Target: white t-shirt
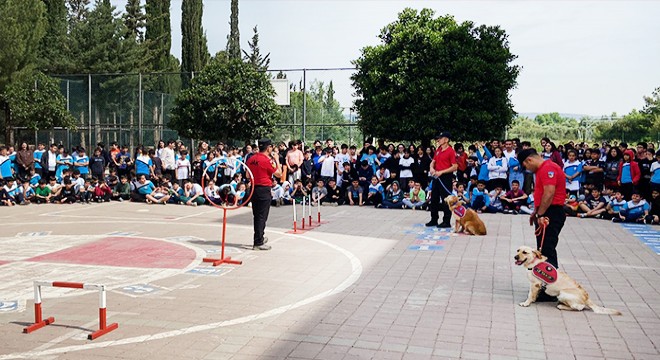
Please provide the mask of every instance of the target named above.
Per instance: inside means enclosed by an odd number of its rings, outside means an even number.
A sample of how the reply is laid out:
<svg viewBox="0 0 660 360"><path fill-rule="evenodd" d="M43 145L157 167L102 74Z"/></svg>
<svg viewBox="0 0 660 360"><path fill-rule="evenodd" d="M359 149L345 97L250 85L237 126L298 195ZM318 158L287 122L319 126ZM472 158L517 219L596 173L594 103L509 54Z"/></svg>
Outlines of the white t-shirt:
<svg viewBox="0 0 660 360"><path fill-rule="evenodd" d="M330 155L331 156L321 156L319 160L320 161L322 161L321 172L321 176L324 177L330 177L334 176L334 157Z"/></svg>
<svg viewBox="0 0 660 360"><path fill-rule="evenodd" d="M410 166L414 163L414 159L412 157L408 157L408 159L407 159L403 157L399 159L399 165ZM400 172L399 176L402 178L412 178L413 174L410 168L406 169L402 169Z"/></svg>
<svg viewBox="0 0 660 360"><path fill-rule="evenodd" d="M181 180L190 178L189 177L190 167L191 166L190 161L186 158L180 158L176 161L177 179Z"/></svg>

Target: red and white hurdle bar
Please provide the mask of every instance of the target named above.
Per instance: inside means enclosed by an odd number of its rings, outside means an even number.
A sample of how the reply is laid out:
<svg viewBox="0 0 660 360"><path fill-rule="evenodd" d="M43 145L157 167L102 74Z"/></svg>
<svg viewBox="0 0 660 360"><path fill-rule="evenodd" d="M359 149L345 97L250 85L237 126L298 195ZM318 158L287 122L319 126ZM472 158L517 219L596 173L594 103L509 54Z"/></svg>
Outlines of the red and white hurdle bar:
<svg viewBox="0 0 660 360"><path fill-rule="evenodd" d="M41 287L55 287L79 289L90 290L99 290L99 329L88 336L88 340L93 340L105 334L118 328L118 323L113 323L107 326L106 319L106 285L89 284L70 282L56 282L34 281L34 290L35 298L34 302L35 316L35 323L23 329L23 333L30 333L51 324L55 322L54 316L46 319L42 318L42 305Z"/></svg>
<svg viewBox="0 0 660 360"><path fill-rule="evenodd" d="M315 225L312 224L312 195L307 195L302 198L301 205L302 207L301 226L302 227L298 228L298 219L296 206L298 205L294 201L292 206L293 210L293 229L290 233L296 233L300 230L302 233L306 230L311 230L313 227L322 225L321 218L321 211L320 202L317 201L317 224Z"/></svg>

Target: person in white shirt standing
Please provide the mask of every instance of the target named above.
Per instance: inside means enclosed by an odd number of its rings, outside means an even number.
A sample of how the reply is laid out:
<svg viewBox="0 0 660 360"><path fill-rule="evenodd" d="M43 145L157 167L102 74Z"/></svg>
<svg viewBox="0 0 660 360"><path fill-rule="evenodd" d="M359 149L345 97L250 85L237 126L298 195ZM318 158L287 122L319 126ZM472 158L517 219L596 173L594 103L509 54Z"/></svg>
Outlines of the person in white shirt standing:
<svg viewBox="0 0 660 360"><path fill-rule="evenodd" d="M343 164L347 162L351 164L351 158L348 152L348 144L341 144L341 152L335 156L335 165L337 177L336 182L338 187L342 187L342 176L344 169Z"/></svg>
<svg viewBox="0 0 660 360"><path fill-rule="evenodd" d="M164 175L169 175L170 179L175 179L175 170L177 169L176 164L174 150L175 143L174 140L169 140L166 146L160 151L159 158L161 159L163 172Z"/></svg>
<svg viewBox="0 0 660 360"><path fill-rule="evenodd" d="M413 179L412 167L414 163L414 159L410 155L410 149L405 149L403 155L399 160L399 178L402 185L403 191L404 193L410 191L408 184L409 180Z"/></svg>
<svg viewBox="0 0 660 360"><path fill-rule="evenodd" d="M334 179L335 175L335 167L334 158L332 155L332 148L325 148L325 155L323 155L319 158L319 162L322 163L321 168L320 175L326 184L330 179Z"/></svg>

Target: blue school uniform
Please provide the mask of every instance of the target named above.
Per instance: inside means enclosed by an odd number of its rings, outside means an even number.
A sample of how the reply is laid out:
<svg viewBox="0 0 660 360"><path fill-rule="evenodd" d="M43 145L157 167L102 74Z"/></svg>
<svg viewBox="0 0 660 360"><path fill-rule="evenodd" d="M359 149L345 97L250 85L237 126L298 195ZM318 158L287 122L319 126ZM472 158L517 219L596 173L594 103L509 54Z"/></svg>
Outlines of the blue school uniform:
<svg viewBox="0 0 660 360"><path fill-rule="evenodd" d="M365 153L361 156L360 161L365 160L367 160L368 164L373 168L375 174L378 170L378 167L376 163L377 156L375 154L371 154L371 155Z"/></svg>
<svg viewBox="0 0 660 360"><path fill-rule="evenodd" d="M136 183L136 189L140 194L145 195L151 194L155 188L154 184L151 181L147 180L144 184Z"/></svg>
<svg viewBox="0 0 660 360"><path fill-rule="evenodd" d="M35 169L41 169L42 167L40 163L42 157L45 152L45 150L36 150L33 152L33 156L35 163L34 162Z"/></svg>
<svg viewBox="0 0 660 360"><path fill-rule="evenodd" d="M69 168L72 163L72 157L68 155L66 156L62 156L61 154L57 154L56 161L61 162L66 162L63 164L57 164L56 174L55 175L57 179L58 183L62 181L62 174L64 170Z"/></svg>
<svg viewBox="0 0 660 360"><path fill-rule="evenodd" d="M631 174L630 166L631 168L630 162L627 162L622 164L621 173L621 183L624 184L628 184L633 182Z"/></svg>
<svg viewBox="0 0 660 360"><path fill-rule="evenodd" d="M147 159L146 161L144 157L137 157L135 163L136 175L144 175L149 176L150 174L150 168L153 164L151 158Z"/></svg>
<svg viewBox="0 0 660 360"><path fill-rule="evenodd" d="M74 165L75 169L78 169L80 173L84 178L86 176L85 175L89 174L89 169L87 165L78 165L82 163L88 163L89 165L89 157L85 155L86 156L78 156L74 157Z"/></svg>
<svg viewBox="0 0 660 360"><path fill-rule="evenodd" d="M16 152L13 153L8 156L11 162L11 165L14 170L14 172L18 174L19 170L18 165L16 161Z"/></svg>
<svg viewBox="0 0 660 360"><path fill-rule="evenodd" d="M4 179L11 178L13 177L12 166L11 161L8 157L0 156L0 177Z"/></svg>
<svg viewBox="0 0 660 360"><path fill-rule="evenodd" d="M626 203L621 211L621 214L624 215L627 220L634 220L639 218L643 216L645 211L648 211L650 208L649 204L644 200L642 198L636 205L632 200L627 202Z"/></svg>
<svg viewBox="0 0 660 360"><path fill-rule="evenodd" d="M615 198L611 199L609 203L613 211L617 213L621 212L625 205L626 205L626 202L623 198L621 201L617 201Z"/></svg>
<svg viewBox="0 0 660 360"><path fill-rule="evenodd" d="M524 177L523 168L520 163L515 156L510 156L508 163L509 183L510 187L513 180L517 180L522 187L524 181ZM514 170L515 167L518 170Z"/></svg>
<svg viewBox="0 0 660 360"><path fill-rule="evenodd" d="M482 156L480 152L477 149L476 153L479 163L481 164L479 169L478 180L485 181L487 182L489 180L489 176L488 174L489 172L487 166L488 161L492 156L488 149L483 147L486 157Z"/></svg>
<svg viewBox="0 0 660 360"><path fill-rule="evenodd" d="M30 179L29 182L31 187L34 187L38 186L39 180L40 182L41 177L39 174L35 173Z"/></svg>

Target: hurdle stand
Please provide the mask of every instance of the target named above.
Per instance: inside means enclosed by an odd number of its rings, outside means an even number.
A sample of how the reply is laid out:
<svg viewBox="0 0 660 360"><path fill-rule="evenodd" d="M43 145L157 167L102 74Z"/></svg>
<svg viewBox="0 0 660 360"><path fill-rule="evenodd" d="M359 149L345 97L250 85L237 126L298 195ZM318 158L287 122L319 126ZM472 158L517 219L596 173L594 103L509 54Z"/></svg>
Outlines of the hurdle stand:
<svg viewBox="0 0 660 360"><path fill-rule="evenodd" d="M203 258L202 261L205 262L210 262L214 267L219 265L226 264L241 265L243 261L234 260L230 257L225 257L225 247L226 235L227 213L227 208L223 206L223 222L222 227L221 250L221 255L220 259L212 258Z"/></svg>
<svg viewBox="0 0 660 360"><path fill-rule="evenodd" d="M34 302L35 316L35 323L23 329L23 333L28 334L55 322L54 317L42 318L42 304L41 287L55 287L90 290L99 290L99 330L88 335L88 340L93 340L118 328L118 323L113 323L107 326L106 301L106 286L104 285L69 282L56 282L34 281L34 292L35 298Z"/></svg>

